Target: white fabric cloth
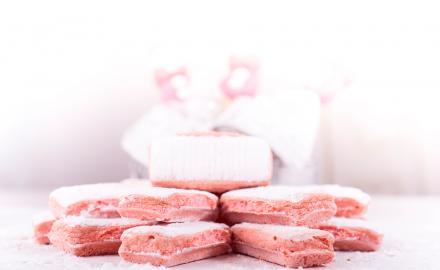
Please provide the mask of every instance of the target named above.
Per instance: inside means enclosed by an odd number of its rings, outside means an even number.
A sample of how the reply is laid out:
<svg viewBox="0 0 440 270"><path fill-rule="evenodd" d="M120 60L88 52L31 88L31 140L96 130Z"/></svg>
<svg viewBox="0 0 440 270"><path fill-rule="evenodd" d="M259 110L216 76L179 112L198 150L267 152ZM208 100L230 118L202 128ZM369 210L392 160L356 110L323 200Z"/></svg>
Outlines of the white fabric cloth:
<svg viewBox="0 0 440 270"><path fill-rule="evenodd" d="M283 93L274 95L260 95L254 98L243 97L235 100L231 105L219 118L216 123L215 127L221 129L230 129L240 131L246 134L259 137L266 140L271 146L273 151L281 160L286 165L293 165L300 168L306 164L309 159L313 149L319 122L320 110L320 105L318 96L314 93L309 91L297 90L299 91L287 91Z"/></svg>

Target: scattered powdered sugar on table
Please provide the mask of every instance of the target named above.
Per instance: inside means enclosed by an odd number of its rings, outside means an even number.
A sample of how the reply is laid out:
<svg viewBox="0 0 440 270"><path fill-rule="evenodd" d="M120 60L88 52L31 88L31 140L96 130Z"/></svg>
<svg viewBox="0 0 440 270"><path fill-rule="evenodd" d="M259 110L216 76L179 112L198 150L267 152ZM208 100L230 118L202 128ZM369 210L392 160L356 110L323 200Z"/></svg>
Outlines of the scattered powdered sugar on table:
<svg viewBox="0 0 440 270"><path fill-rule="evenodd" d="M225 224L210 222L206 222L200 221L198 222L178 223L174 223L166 225L160 226L162 225L152 226L141 226L132 228L127 230L123 233L122 237L128 236L134 234L140 234L151 233L153 232L163 234L172 237L182 235L192 234L208 230L229 228Z"/></svg>
<svg viewBox="0 0 440 270"><path fill-rule="evenodd" d="M440 198L428 197L400 197L381 196L373 198L366 218L376 224L384 234L383 245L378 252L335 252L335 261L325 267L317 268L328 270L360 270L383 269L403 270L418 269L431 270L438 269L438 264L440 225ZM142 265L127 263L117 256L100 256L79 258L59 251L52 245L46 246L38 245L31 239L32 229L30 218L33 214L42 210L45 205L46 193L33 191L7 192L0 190L0 219L2 223L0 233L0 269L17 270L27 269L38 270L116 270L120 269L135 270L166 269L149 265ZM283 267L247 256L233 254L229 254L173 267L172 270L230 270L260 269L265 270L287 270Z"/></svg>
<svg viewBox="0 0 440 270"><path fill-rule="evenodd" d="M278 237L286 239L299 240L304 240L312 238L316 236L328 235L329 233L321 230L306 228L308 227L289 226L266 224L240 223L232 227L235 228L244 228L244 229L248 228L262 231L266 233L272 234Z"/></svg>

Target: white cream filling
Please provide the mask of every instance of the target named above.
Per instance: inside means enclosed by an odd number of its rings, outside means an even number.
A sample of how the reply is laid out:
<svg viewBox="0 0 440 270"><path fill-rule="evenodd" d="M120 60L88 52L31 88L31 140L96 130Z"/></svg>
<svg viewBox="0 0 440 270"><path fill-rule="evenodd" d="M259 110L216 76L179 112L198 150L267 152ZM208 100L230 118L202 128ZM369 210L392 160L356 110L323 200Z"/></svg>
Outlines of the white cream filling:
<svg viewBox="0 0 440 270"><path fill-rule="evenodd" d="M215 243L203 246L197 247L190 247L179 250L176 251L176 252L169 256L163 255L159 252L135 252L131 251L130 253L137 255L146 256L151 256L163 258L168 259L175 255L176 255L202 249L214 247L222 244L226 244L226 242L217 242Z"/></svg>
<svg viewBox="0 0 440 270"><path fill-rule="evenodd" d="M219 229L224 229L229 227L225 224L210 222L198 221L195 222L174 223L162 226L157 225L155 226L140 226L128 229L122 233L122 238L127 237L134 234L159 233L165 235L173 237L181 235L193 234L201 232L208 230Z"/></svg>
<svg viewBox="0 0 440 270"><path fill-rule="evenodd" d="M149 221L142 221L137 219L125 218L90 218L82 216L67 216L55 222L63 223L69 226L96 226L100 227L111 226L137 225L145 225Z"/></svg>
<svg viewBox="0 0 440 270"><path fill-rule="evenodd" d="M232 229L236 228L251 229L258 230L285 239L292 239L300 241L310 239L316 236L328 235L329 233L325 231L304 227L296 226L290 226L267 224L239 223L241 224L233 225Z"/></svg>

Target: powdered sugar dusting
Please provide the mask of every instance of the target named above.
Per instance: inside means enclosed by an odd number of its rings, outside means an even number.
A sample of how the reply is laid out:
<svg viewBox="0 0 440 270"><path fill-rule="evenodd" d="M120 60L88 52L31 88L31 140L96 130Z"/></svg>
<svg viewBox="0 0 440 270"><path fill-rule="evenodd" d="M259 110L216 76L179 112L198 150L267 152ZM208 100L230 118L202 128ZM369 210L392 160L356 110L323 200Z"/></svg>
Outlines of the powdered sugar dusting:
<svg viewBox="0 0 440 270"><path fill-rule="evenodd" d="M124 237L135 234L158 233L173 237L181 235L193 234L208 230L219 229L224 229L229 227L225 224L210 222L206 222L200 221L198 222L176 223L160 226L159 225L153 226L141 226L133 228L127 230L123 233L122 237Z"/></svg>
<svg viewBox="0 0 440 270"><path fill-rule="evenodd" d="M152 187L151 186L149 181L133 181L132 180L119 183L103 183L93 184L62 187L55 190L49 196L51 200L56 200L61 206L65 207L78 202L87 200L120 199L125 196L136 194L140 194L149 196L166 197L176 193L197 194L201 194L216 200L218 198L213 194L207 192L195 190L188 190L168 188Z"/></svg>
<svg viewBox="0 0 440 270"><path fill-rule="evenodd" d="M55 218L52 213L48 210L44 210L46 211L38 212L40 213L34 215L32 221L34 226L46 222L54 221L55 219Z"/></svg>
<svg viewBox="0 0 440 270"><path fill-rule="evenodd" d="M151 180L167 180L224 181L266 181L271 178L272 170L272 156L270 146L263 140L258 138L246 136L175 136L154 141L150 148L150 176Z"/></svg>
<svg viewBox="0 0 440 270"><path fill-rule="evenodd" d="M148 190L150 187L150 181L126 181L128 182L114 183L102 183L62 187L52 191L49 197L52 200L56 200L61 206L66 207L74 203L85 200L110 199L118 199L123 196L141 192Z"/></svg>
<svg viewBox="0 0 440 270"><path fill-rule="evenodd" d="M150 221L143 221L135 219L125 218L90 218L79 216L69 216L56 221L56 222L65 224L69 226L94 226L98 227L109 226L113 226L134 225L145 225L146 223L150 223ZM155 223L151 221L151 224Z"/></svg>
<svg viewBox="0 0 440 270"><path fill-rule="evenodd" d="M315 237L313 236L318 236L329 235L329 233L325 231L321 230L307 228L307 227L289 226L266 224L241 223L240 223L240 224L235 225L231 228L234 232L234 228L255 229L266 233L273 234L273 235L284 239L303 240L309 239Z"/></svg>
<svg viewBox="0 0 440 270"><path fill-rule="evenodd" d="M227 192L222 195L222 198L229 198L233 197L246 198L259 198L269 200L284 200L289 201L295 203L299 202L308 197L312 194L312 192L308 192L297 188L293 186L264 186L266 187L261 187L241 189Z"/></svg>
<svg viewBox="0 0 440 270"><path fill-rule="evenodd" d="M148 196L165 198L170 196L174 194L186 194L203 195L208 197L214 200L218 200L217 196L211 193L205 191L193 190L181 189L173 188L155 187L151 187L141 192L134 192L133 194L143 195Z"/></svg>
<svg viewBox="0 0 440 270"><path fill-rule="evenodd" d="M376 225L372 223L362 219L349 218L339 217L334 217L329 220L325 222L325 224L334 225L332 226L341 227L361 228L370 229L375 231L379 231L379 230Z"/></svg>
<svg viewBox="0 0 440 270"><path fill-rule="evenodd" d="M336 185L310 185L308 186L302 186L298 188L300 188L310 192L320 192L324 193L329 194L336 198L350 198L356 200L365 205L369 203L371 198L368 194L357 188L352 187L348 187Z"/></svg>

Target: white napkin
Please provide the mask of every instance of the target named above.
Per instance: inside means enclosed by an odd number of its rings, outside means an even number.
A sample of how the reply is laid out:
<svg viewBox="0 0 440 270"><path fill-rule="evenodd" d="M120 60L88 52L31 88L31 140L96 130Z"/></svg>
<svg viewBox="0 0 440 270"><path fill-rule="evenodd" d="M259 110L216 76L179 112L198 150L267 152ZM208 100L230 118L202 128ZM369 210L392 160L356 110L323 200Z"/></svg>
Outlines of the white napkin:
<svg viewBox="0 0 440 270"><path fill-rule="evenodd" d="M300 170L310 159L313 149L319 123L320 109L320 102L318 97L314 92L303 90L297 90L295 91L287 91L273 95L259 95L254 98L242 97L235 100L224 113L219 116L215 125L215 129L222 130L233 130L242 132L246 134L259 137L265 139L271 146L274 153L281 161L284 166L293 166Z"/></svg>
<svg viewBox="0 0 440 270"><path fill-rule="evenodd" d="M215 116L216 107L208 101L202 101L195 103L195 101L191 101L191 104L183 103L179 103L163 105L164 104L155 105L151 110L146 113L126 131L122 139L122 148L137 162L145 166L148 166L148 149L150 144L154 139L161 138L165 136L172 136L178 133L198 131L210 131L213 127L212 123Z"/></svg>

